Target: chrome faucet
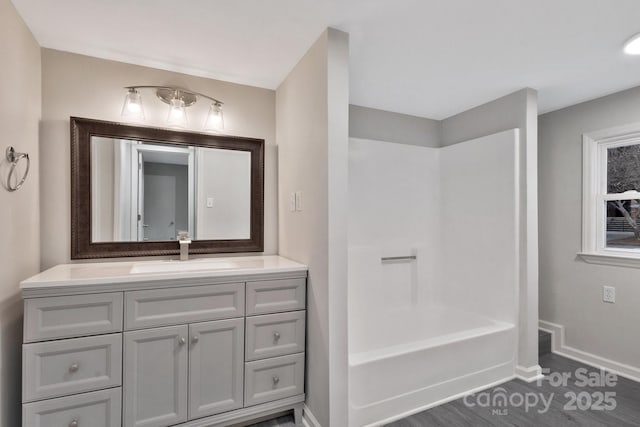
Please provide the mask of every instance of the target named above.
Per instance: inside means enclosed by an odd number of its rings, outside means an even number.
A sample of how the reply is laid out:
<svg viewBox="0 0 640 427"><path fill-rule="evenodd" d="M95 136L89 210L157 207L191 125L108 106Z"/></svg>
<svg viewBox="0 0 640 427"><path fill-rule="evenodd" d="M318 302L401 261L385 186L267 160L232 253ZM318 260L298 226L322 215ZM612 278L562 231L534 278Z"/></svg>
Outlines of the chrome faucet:
<svg viewBox="0 0 640 427"><path fill-rule="evenodd" d="M189 256L189 245L191 244L191 240L189 238L187 231L178 231L177 239L180 245L180 261L187 261Z"/></svg>

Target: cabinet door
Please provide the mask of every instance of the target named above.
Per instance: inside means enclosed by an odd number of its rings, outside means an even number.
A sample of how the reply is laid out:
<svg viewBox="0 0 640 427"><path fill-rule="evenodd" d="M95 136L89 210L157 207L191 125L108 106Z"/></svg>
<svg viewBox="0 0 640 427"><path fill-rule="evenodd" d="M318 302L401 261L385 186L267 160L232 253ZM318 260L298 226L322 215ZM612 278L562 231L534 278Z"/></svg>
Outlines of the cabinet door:
<svg viewBox="0 0 640 427"><path fill-rule="evenodd" d="M189 327L190 336L189 411L189 418L193 419L244 407L243 406L244 325L244 319L225 320L194 324Z"/></svg>
<svg viewBox="0 0 640 427"><path fill-rule="evenodd" d="M173 425L187 420L188 325L127 332L124 339L125 350L124 379L124 427L161 427Z"/></svg>

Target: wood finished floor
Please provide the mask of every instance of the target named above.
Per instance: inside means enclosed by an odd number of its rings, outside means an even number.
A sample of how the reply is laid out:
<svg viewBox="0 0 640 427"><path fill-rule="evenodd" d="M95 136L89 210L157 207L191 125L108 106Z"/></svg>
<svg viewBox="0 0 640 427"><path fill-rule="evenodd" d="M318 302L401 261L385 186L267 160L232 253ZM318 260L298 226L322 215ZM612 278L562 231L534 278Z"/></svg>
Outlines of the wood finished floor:
<svg viewBox="0 0 640 427"><path fill-rule="evenodd" d="M548 368L553 372L570 372L574 378L568 381L567 387L552 387L546 379L539 387L536 383L528 383L518 380L512 380L497 387L505 388L508 397L511 393L544 393L546 400L554 392L554 396L548 412L540 415L535 408L525 412L523 407L506 407L508 415L493 415L491 408L467 407L461 399L425 411L387 425L387 427L501 427L505 426L530 427L640 427L640 384L618 376L616 387L579 387L575 385L575 373L578 368L585 368L592 372L599 372L596 369L554 354L545 354L540 357L540 365L544 368ZM608 391L616 393L616 408L611 411L576 410L572 411L562 410L568 400L563 396L568 392L580 393L585 391L590 393ZM257 424L251 427L294 427L293 416L285 416ZM543 408L541 403L537 408Z"/></svg>
<svg viewBox="0 0 640 427"><path fill-rule="evenodd" d="M249 426L250 427L296 427L294 423L294 419L292 415L288 416L284 416L274 419L265 421Z"/></svg>

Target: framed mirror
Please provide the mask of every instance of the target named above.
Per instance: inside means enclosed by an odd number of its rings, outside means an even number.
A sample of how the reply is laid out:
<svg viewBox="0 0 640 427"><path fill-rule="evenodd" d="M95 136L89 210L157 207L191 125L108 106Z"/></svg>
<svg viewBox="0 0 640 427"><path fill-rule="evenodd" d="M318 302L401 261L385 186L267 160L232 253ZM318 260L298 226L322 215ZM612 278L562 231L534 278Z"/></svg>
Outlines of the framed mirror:
<svg viewBox="0 0 640 427"><path fill-rule="evenodd" d="M138 126L71 117L71 259L169 255L179 254L178 232L187 232L192 241L189 252L196 254L254 252L263 252L264 245L264 140Z"/></svg>

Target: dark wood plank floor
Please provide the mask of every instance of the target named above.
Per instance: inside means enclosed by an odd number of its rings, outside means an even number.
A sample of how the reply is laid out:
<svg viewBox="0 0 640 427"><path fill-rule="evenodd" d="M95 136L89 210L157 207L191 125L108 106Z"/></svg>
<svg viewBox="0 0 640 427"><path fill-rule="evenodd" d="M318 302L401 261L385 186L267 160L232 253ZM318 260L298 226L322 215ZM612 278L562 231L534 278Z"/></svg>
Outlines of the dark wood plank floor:
<svg viewBox="0 0 640 427"><path fill-rule="evenodd" d="M548 412L540 413L544 407L542 403L526 411L524 406L507 405L503 407L469 407L460 399L431 409L392 423L387 427L479 427L483 426L492 427L510 426L527 427L568 427L572 426L601 427L640 427L640 384L621 377L617 377L617 384L612 387L591 387L581 386L580 377L576 377L576 369L587 368L588 372L599 373L596 369L554 354L547 354L540 357L540 365L554 372L572 374L566 386L553 386L546 378L541 385L515 380L510 381L499 386L506 390L507 396L517 393L524 395L528 393L544 395L546 400L553 396ZM614 392L616 407L612 410L602 410L586 409L566 410L564 405L570 402L564 393L585 393L594 397L603 392ZM584 396L581 407L593 408ZM501 414L493 410L507 409ZM474 404L475 399L466 399ZM489 392L497 390L493 388ZM517 398L515 402L519 405Z"/></svg>
<svg viewBox="0 0 640 427"><path fill-rule="evenodd" d="M545 405L541 403L527 411L523 406L518 407L510 406L491 408L469 407L460 399L431 409L390 424L386 427L500 427L504 426L533 427L640 427L640 384L618 376L616 387L577 387L576 382L576 369L585 368L588 372L599 373L596 369L554 354L545 354L540 357L541 366L557 373L570 373L573 378L568 380L567 386L552 387L548 380L544 380L540 386L535 383L528 383L518 380L513 380L498 386L506 390L507 397L516 392L524 396L528 393L543 394L547 400L553 394L549 411L539 414L538 409L542 410ZM564 393L577 393L586 392L592 395L596 393L615 392L616 409L612 410L563 410L568 400ZM251 427L294 427L293 416L285 416L257 424ZM493 412L493 409L507 409L503 415ZM496 387L487 392L495 391Z"/></svg>
<svg viewBox="0 0 640 427"><path fill-rule="evenodd" d="M249 427L295 427L293 415L288 416L284 416L274 419L265 421L255 424L254 424Z"/></svg>

